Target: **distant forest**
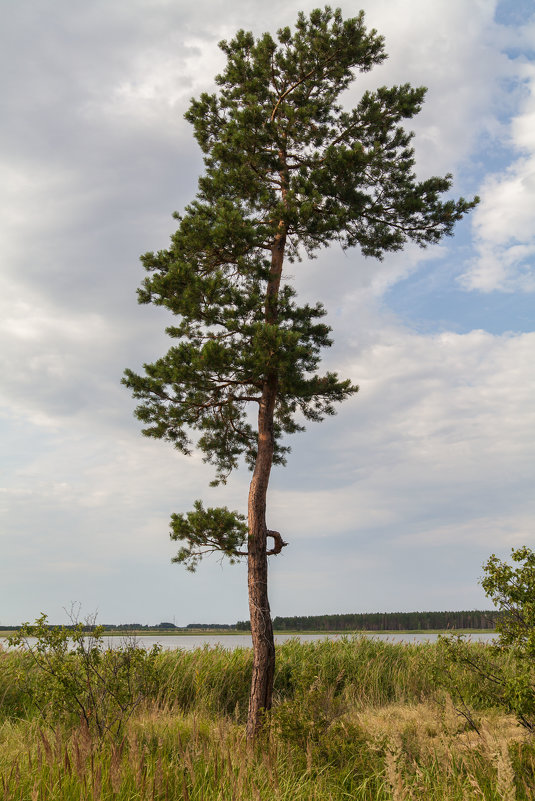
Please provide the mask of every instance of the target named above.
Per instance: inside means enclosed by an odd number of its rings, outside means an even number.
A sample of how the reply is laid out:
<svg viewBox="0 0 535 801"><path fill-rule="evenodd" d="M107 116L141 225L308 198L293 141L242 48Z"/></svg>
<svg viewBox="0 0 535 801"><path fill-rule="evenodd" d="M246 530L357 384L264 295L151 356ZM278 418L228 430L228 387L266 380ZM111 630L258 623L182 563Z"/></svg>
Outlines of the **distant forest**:
<svg viewBox="0 0 535 801"><path fill-rule="evenodd" d="M310 616L276 617L272 620L274 631L386 631L468 629L494 629L499 614L496 610L490 611L471 610L471 611L362 613ZM250 621L239 621L235 624L199 623L191 623L181 628L170 622L162 622L156 625L146 625L138 623L102 624L103 630L136 631L153 631L157 630L176 631L219 630L236 631L250 631ZM2 630L18 630L18 626L0 626ZM83 628L88 631L94 630L94 625L84 625ZM67 624L64 628L73 628ZM51 628L57 627L51 624Z"/></svg>
<svg viewBox="0 0 535 801"><path fill-rule="evenodd" d="M309 616L277 617L273 618L273 627L275 631L383 631L467 629L494 629L498 615L497 611L487 611L474 610L470 611L420 612L364 613ZM246 631L250 629L249 621L239 621L236 625L237 630Z"/></svg>
<svg viewBox="0 0 535 801"><path fill-rule="evenodd" d="M98 627L106 631L130 631L135 632L142 631L153 632L158 630L163 631L175 631L179 632L183 631L210 630L224 630L235 631L237 626L233 624L201 623L193 623L183 627L178 627L173 623L167 622L163 622L154 625L137 623L107 624L98 624ZM0 630L7 631L17 631L20 626L0 625ZM72 629L76 626L68 624L64 625L54 624L50 624L48 628L59 628ZM97 624L83 624L82 627L84 631L92 632L95 628Z"/></svg>

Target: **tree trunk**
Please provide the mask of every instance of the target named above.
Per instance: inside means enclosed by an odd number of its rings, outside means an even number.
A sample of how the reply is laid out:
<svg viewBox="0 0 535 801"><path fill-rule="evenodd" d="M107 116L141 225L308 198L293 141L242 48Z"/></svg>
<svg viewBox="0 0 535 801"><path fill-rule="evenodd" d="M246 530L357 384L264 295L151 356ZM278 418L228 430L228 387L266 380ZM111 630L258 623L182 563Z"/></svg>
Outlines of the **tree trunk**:
<svg viewBox="0 0 535 801"><path fill-rule="evenodd" d="M276 386L265 388L259 412L259 448L254 472L250 487L249 498L248 584L250 619L253 648L253 668L247 726L247 740L252 741L262 726L264 713L271 709L275 663L275 654L273 633L268 594L268 572L266 506L266 499L273 454L273 412L276 395Z"/></svg>
<svg viewBox="0 0 535 801"><path fill-rule="evenodd" d="M258 415L258 451L249 493L248 510L248 584L250 619L253 648L253 667L246 734L249 742L253 741L262 727L265 712L271 710L275 664L275 650L271 616L268 595L268 575L266 505L267 493L274 452L274 412L278 388L277 373L273 372L265 379ZM275 323L277 318L277 301L284 255L285 235L281 232L276 238L272 251L272 261L266 296L265 318L267 323Z"/></svg>

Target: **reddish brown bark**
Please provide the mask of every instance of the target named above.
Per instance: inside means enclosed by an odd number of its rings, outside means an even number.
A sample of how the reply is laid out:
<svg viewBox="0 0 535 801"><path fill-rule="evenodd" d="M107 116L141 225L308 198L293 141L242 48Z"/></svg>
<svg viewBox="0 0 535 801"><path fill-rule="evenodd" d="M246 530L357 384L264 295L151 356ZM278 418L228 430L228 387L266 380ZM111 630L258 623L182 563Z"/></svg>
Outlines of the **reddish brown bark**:
<svg viewBox="0 0 535 801"><path fill-rule="evenodd" d="M276 386L266 386L260 406L259 415L258 454L249 493L248 585L250 618L253 647L253 668L247 726L247 738L252 741L262 726L264 712L271 709L275 661L274 640L268 594L268 573L266 507L266 499L273 454L273 413L276 395Z"/></svg>
<svg viewBox="0 0 535 801"><path fill-rule="evenodd" d="M266 378L259 407L258 420L258 451L249 493L248 510L249 537L248 542L248 584L250 619L253 648L253 667L247 726L247 740L252 741L261 729L265 713L271 709L275 666L275 653L273 632L268 593L268 555L267 546L268 530L266 522L266 501L274 450L274 413L278 387L277 374L275 368ZM285 241L285 233L279 233L274 242L269 283L267 287L265 317L267 323L275 323L277 318L277 301L283 265ZM275 536L275 552L279 552L282 547Z"/></svg>

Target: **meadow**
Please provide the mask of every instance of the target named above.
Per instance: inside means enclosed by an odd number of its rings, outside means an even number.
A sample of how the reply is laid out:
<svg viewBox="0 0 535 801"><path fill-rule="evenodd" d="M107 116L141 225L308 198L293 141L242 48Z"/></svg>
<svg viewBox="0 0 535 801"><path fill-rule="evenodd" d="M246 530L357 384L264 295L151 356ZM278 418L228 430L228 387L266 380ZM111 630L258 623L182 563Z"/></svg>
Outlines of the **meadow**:
<svg viewBox="0 0 535 801"><path fill-rule="evenodd" d="M255 747L246 746L244 731L251 666L250 649L207 648L161 652L155 656L151 677L113 735L100 733L73 711L60 715L38 690L47 679L22 651L0 651L0 798L4 801L147 801L151 799L195 801L337 801L342 798L381 801L488 799L492 801L527 801L535 798L535 740L515 719L483 698L478 675L460 666L454 674L444 663L440 645L399 644L351 637L342 640L305 643L293 640L278 647L274 708ZM470 646L476 655L489 646L475 643Z"/></svg>

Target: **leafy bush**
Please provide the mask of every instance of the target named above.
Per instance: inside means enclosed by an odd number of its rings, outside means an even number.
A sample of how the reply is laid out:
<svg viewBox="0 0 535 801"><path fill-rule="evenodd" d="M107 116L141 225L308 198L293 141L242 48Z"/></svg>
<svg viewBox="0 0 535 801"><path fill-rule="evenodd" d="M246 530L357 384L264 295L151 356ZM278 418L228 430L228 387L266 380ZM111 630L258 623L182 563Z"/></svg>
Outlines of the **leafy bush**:
<svg viewBox="0 0 535 801"><path fill-rule="evenodd" d="M21 690L19 676L25 675L27 685L32 679L32 671L36 672L27 654L21 652L17 653L4 649L0 644L0 724L7 719L17 719L31 717L35 709L29 694Z"/></svg>
<svg viewBox="0 0 535 801"><path fill-rule="evenodd" d="M20 647L37 671L29 671L23 661L15 678L16 682L27 694L43 716L79 719L93 732L100 737L107 735L118 736L134 710L151 691L155 680L156 659L159 651L159 645L148 651L138 647L133 639L124 640L120 649L105 647L102 628L87 622L85 626L75 620L71 627L55 627L48 624L47 616L43 614L32 624L24 623L17 633L8 638L9 645Z"/></svg>
<svg viewBox="0 0 535 801"><path fill-rule="evenodd" d="M440 638L440 646L444 669L443 678L449 689L462 705L462 713L476 726L464 698L458 687L458 676L469 670L477 682L477 694L481 703L499 706L514 714L522 725L531 732L535 734L535 553L525 546L518 549L512 549L511 559L520 566L516 567L500 560L493 554L484 565L485 575L481 583L487 595L494 603L500 612L496 627L498 638L497 643L485 649L473 649L462 635L448 638Z"/></svg>

